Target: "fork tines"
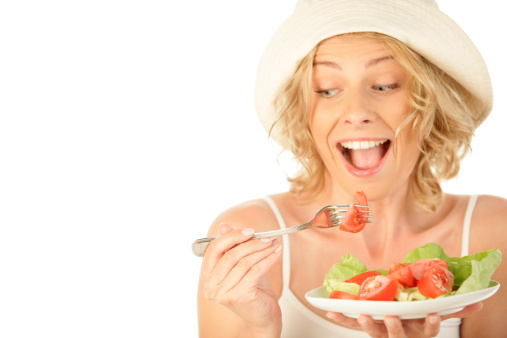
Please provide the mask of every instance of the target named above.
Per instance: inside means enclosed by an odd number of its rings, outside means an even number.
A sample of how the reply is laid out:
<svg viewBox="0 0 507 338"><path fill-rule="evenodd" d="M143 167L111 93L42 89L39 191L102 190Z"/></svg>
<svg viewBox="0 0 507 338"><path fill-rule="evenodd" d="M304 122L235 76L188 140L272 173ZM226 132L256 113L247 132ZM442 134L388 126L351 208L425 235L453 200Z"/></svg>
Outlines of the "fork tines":
<svg viewBox="0 0 507 338"><path fill-rule="evenodd" d="M335 205L331 207L329 211L331 215L330 216L333 221L340 223L341 219L343 219L345 213L347 212L350 205ZM372 212L369 206L357 205L353 205L357 208L362 208L357 212L361 213L356 216L357 219L365 221L360 223L374 223L374 221L372 220L367 220L365 219L370 219L374 217L373 215L364 215L364 213L366 213L371 214ZM341 208L348 208L346 209L339 209Z"/></svg>

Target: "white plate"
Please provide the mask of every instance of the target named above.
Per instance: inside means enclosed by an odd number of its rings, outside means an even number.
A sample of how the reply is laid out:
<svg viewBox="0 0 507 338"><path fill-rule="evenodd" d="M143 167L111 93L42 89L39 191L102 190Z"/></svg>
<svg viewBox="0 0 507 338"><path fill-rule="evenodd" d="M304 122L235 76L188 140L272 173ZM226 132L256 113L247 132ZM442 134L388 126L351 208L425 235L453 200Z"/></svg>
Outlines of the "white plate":
<svg viewBox="0 0 507 338"><path fill-rule="evenodd" d="M362 314L371 316L374 319L382 319L386 316L397 316L401 319L406 319L423 318L432 313L436 313L442 315L453 313L461 310L466 306L480 301L490 297L499 289L500 285L497 281L491 281L489 287L485 289L464 294L435 299L405 302L389 301L373 301L351 300L330 299L329 294L324 286L307 292L305 296L309 303L318 308L323 310L341 313L348 317L357 318Z"/></svg>

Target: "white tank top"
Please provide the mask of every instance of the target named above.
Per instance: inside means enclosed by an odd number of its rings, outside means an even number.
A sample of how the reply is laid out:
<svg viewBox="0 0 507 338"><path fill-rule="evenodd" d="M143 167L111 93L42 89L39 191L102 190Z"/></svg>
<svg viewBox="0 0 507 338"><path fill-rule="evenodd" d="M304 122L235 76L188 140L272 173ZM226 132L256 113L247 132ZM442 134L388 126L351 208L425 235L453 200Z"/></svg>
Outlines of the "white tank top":
<svg viewBox="0 0 507 338"><path fill-rule="evenodd" d="M315 338L342 337L370 337L362 331L351 330L335 324L322 318L313 312L297 299L290 289L290 250L289 235L284 235L282 239L283 249L283 262L282 267L283 287L279 302L281 308L283 321L282 332L281 338L306 338L310 337ZM463 230L461 256L468 256L469 237L471 218L478 196L474 195L470 197L465 215ZM456 338L460 338L460 331L461 319L457 318L452 318L442 322L439 334L435 337ZM286 228L284 220L275 202L267 195L265 199L275 215L281 229Z"/></svg>

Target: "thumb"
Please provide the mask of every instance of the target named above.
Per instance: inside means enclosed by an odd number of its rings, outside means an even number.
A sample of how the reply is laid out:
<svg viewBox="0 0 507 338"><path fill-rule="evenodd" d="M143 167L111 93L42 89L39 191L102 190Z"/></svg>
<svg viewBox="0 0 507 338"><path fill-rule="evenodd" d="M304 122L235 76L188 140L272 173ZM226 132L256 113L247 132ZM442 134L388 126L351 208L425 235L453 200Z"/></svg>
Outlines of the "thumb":
<svg viewBox="0 0 507 338"><path fill-rule="evenodd" d="M223 235L233 230L233 228L229 225L226 223L221 223L219 227L219 234L222 235Z"/></svg>

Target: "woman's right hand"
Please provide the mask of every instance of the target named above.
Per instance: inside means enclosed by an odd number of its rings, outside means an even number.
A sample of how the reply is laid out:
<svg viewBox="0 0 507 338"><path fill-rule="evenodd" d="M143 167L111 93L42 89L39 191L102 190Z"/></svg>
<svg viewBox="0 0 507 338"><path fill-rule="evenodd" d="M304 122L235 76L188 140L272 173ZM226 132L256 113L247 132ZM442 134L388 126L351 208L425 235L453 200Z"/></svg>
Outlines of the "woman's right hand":
<svg viewBox="0 0 507 338"><path fill-rule="evenodd" d="M281 247L276 238L256 240L249 240L253 234L253 229L234 229L223 222L219 228L219 236L209 243L204 256L201 277L203 288L204 297L228 308L246 321L252 333L266 336L270 335L279 336L281 328L281 313L276 294L267 275L268 271L281 255Z"/></svg>

